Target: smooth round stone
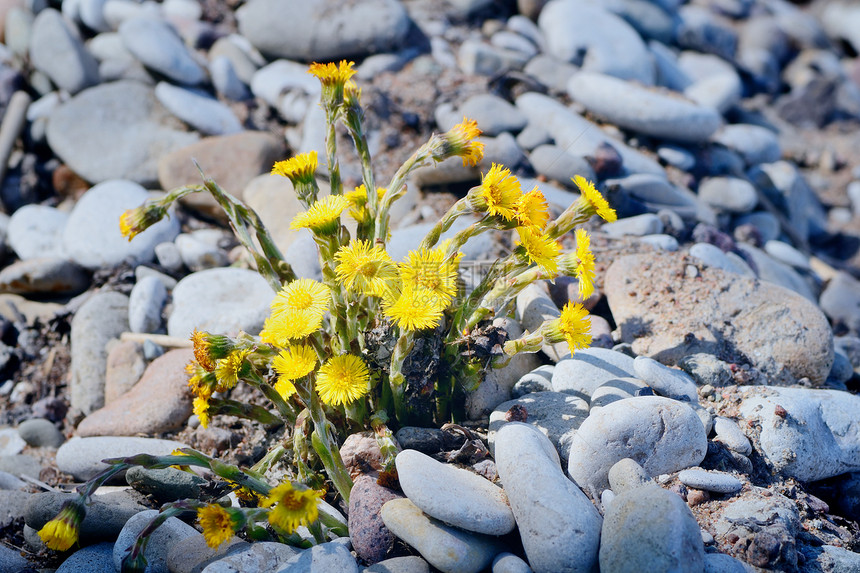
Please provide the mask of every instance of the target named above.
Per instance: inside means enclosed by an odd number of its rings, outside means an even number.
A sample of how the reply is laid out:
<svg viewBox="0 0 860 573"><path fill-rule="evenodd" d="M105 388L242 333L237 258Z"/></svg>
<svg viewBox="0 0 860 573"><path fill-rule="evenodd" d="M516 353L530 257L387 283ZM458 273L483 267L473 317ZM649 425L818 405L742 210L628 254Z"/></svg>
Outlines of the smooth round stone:
<svg viewBox="0 0 860 573"><path fill-rule="evenodd" d="M582 71L572 76L568 83L568 91L572 98L586 107L588 111L603 118L616 125L642 134L659 138L692 143L706 141L723 123L719 113L712 108L701 106L679 97L667 95L604 74Z"/></svg>
<svg viewBox="0 0 860 573"><path fill-rule="evenodd" d="M608 478L611 489L603 491L610 491L616 496L628 491L638 488L654 482L651 478L639 464L634 460L629 458L625 458L615 463L609 470ZM603 494L600 495L602 500Z"/></svg>
<svg viewBox="0 0 860 573"><path fill-rule="evenodd" d="M186 267L195 272L207 269L226 266L229 262L227 254L215 244L202 240L197 234L186 234L182 233L176 238L175 243L179 251L180 256Z"/></svg>
<svg viewBox="0 0 860 573"><path fill-rule="evenodd" d="M538 49L531 41L520 35L507 30L502 30L494 34L490 39L490 43L494 46L504 49L522 53L527 56L532 57L538 54Z"/></svg>
<svg viewBox="0 0 860 573"><path fill-rule="evenodd" d="M529 160L537 173L550 179L570 185L572 176L579 175L591 181L595 179L594 170L585 158L568 153L561 147L550 144L545 144L534 148L529 156Z"/></svg>
<svg viewBox="0 0 860 573"><path fill-rule="evenodd" d="M216 268L193 273L180 280L173 292L173 310L168 321L168 335L187 338L194 328L214 333L259 332L270 310L269 306L275 294L268 282L254 271L235 268Z"/></svg>
<svg viewBox="0 0 860 573"><path fill-rule="evenodd" d="M14 496L13 501L4 497L6 491L24 490L28 487L28 483L9 472L0 470L0 501L7 505L3 507L11 508L14 502L15 506L21 498ZM0 519L0 523L4 523L7 518L8 520L9 513L7 513L7 517ZM8 497L13 497L13 493ZM11 513L11 509L7 510Z"/></svg>
<svg viewBox="0 0 860 573"><path fill-rule="evenodd" d="M559 362L553 372L552 382L553 388L556 392L568 392L578 395L591 396L594 390L606 382L618 378L637 377L634 370L633 358L623 353L601 348L588 348L577 350L576 354Z"/></svg>
<svg viewBox="0 0 860 573"><path fill-rule="evenodd" d="M93 545L83 547L72 553L60 566L55 573L108 573L113 570L113 543L109 542L104 542Z"/></svg>
<svg viewBox="0 0 860 573"><path fill-rule="evenodd" d="M425 560L418 556L405 556L403 557L396 557L379 562L361 570L361 573L430 573L429 565Z"/></svg>
<svg viewBox="0 0 860 573"><path fill-rule="evenodd" d="M720 144L740 154L748 166L777 161L781 158L781 148L776 134L767 128L756 125L740 124L733 124L725 126L712 137L712 141Z"/></svg>
<svg viewBox="0 0 860 573"><path fill-rule="evenodd" d="M676 32L677 42L681 47L718 56L727 61L733 61L737 45L737 33L724 18L719 17L704 6L694 5L688 5L678 9L678 15L680 19Z"/></svg>
<svg viewBox="0 0 860 573"><path fill-rule="evenodd" d="M133 181L116 180L101 183L88 190L76 204L69 217L63 233L63 241L67 252L74 261L87 268L112 267L130 258L137 263L152 261L154 254L154 246L162 242L172 240L178 235L180 223L175 216L163 219L138 235L131 241L121 235L119 221L126 210L138 207L151 197L150 193Z"/></svg>
<svg viewBox="0 0 860 573"><path fill-rule="evenodd" d="M236 13L240 34L251 42L258 50L271 59L283 58L304 61L329 61L390 51L403 43L408 33L411 21L404 6L395 0L371 0L346 6L335 0L327 0L310 3L300 0L254 0L243 5ZM290 14L289 18L272 18L272 14Z"/></svg>
<svg viewBox="0 0 860 573"><path fill-rule="evenodd" d="M53 207L31 204L22 207L13 213L9 220L7 231L6 242L15 252L18 257L23 260L33 258L62 255L63 250L61 236L69 215Z"/></svg>
<svg viewBox="0 0 860 573"><path fill-rule="evenodd" d="M529 60L523 71L551 89L557 92L565 92L567 82L572 75L578 71L579 67L546 54L540 54Z"/></svg>
<svg viewBox="0 0 860 573"><path fill-rule="evenodd" d="M508 495L528 561L533 569L540 572L563 571L586 573L596 568L602 518L591 502L579 488L565 476L560 466L557 452L550 442L540 431L526 424L510 423L500 429L496 438L495 457L498 473Z"/></svg>
<svg viewBox="0 0 860 573"><path fill-rule="evenodd" d="M508 423L508 412L513 408L524 409L527 417L524 421L541 431L559 451L564 459L572 435L587 417L589 412L588 403L580 397L560 392L534 392L517 399L500 404L490 415L489 424L488 441L491 451L494 449L498 430Z"/></svg>
<svg viewBox="0 0 860 573"><path fill-rule="evenodd" d="M521 377L514 385L511 392L511 397L514 399L520 398L530 393L537 392L552 391L551 379L554 365L542 365Z"/></svg>
<svg viewBox="0 0 860 573"><path fill-rule="evenodd" d="M616 237L627 235L641 236L646 235L658 234L663 232L663 224L660 218L656 215L652 213L644 213L646 214L637 215L620 219L611 223L604 224L602 230L611 236Z"/></svg>
<svg viewBox="0 0 860 573"><path fill-rule="evenodd" d="M27 443L19 434L19 432L12 428L4 428L0 430L0 456L9 456L19 454L26 447Z"/></svg>
<svg viewBox="0 0 860 573"><path fill-rule="evenodd" d="M477 573L484 570L500 550L499 542L491 537L463 531L446 525L426 515L408 499L396 499L387 502L381 509L382 520L392 533L419 552L426 561L441 571L448 573Z"/></svg>
<svg viewBox="0 0 860 573"><path fill-rule="evenodd" d="M278 107L285 93L297 90L315 97L319 95L321 89L318 80L307 73L307 67L297 62L279 59L261 68L254 73L250 84L251 90L256 97L260 97L273 107Z"/></svg>
<svg viewBox="0 0 860 573"><path fill-rule="evenodd" d="M645 395L642 391L652 392L647 384L643 381L637 378L617 378L603 383L592 392L590 403L590 410L592 411L616 401L641 395Z"/></svg>
<svg viewBox="0 0 860 573"><path fill-rule="evenodd" d="M244 549L232 553L206 566L200 573L235 573L243 571L278 571L292 558L299 554L302 550L284 543L263 541L253 543Z"/></svg>
<svg viewBox="0 0 860 573"><path fill-rule="evenodd" d="M664 571L695 572L704 570L704 548L698 523L686 503L677 495L656 485L646 485L623 492L617 496L607 508L602 526L599 559L601 571Z"/></svg>
<svg viewBox="0 0 860 573"><path fill-rule="evenodd" d="M64 258L50 257L43 257L18 261L7 266L0 271L0 292L28 295L52 295L56 296L79 294L90 286L90 274L81 266Z"/></svg>
<svg viewBox="0 0 860 573"><path fill-rule="evenodd" d="M528 55L519 51L515 51L487 44L479 40L467 39L461 46L457 56L457 63L461 71L467 75L476 75L493 76L514 69L521 69L529 59Z"/></svg>
<svg viewBox="0 0 860 573"><path fill-rule="evenodd" d="M198 131L206 135L223 135L237 133L243 130L242 125L229 107L215 99L199 92L175 86L165 82L160 82L155 89L155 94L158 100L172 113Z"/></svg>
<svg viewBox="0 0 860 573"><path fill-rule="evenodd" d="M143 554L147 562L147 569L153 573L167 573L167 557L172 547L183 539L200 534L196 529L174 517L170 517L153 532ZM120 572L123 559L131 549L134 544L139 533L159 514L158 510L145 510L131 517L124 526L117 539L113 549L113 561L115 570Z"/></svg>
<svg viewBox="0 0 860 573"><path fill-rule="evenodd" d="M448 464L444 464L416 450L404 450L397 454L396 463L400 485L407 497L427 515L464 530L496 536L507 534L515 528L516 524L504 491L486 479L471 472Z"/></svg>
<svg viewBox="0 0 860 573"><path fill-rule="evenodd" d="M696 161L695 155L683 148L672 145L660 145L657 150L657 154L662 161L684 171L690 171L695 167Z"/></svg>
<svg viewBox="0 0 860 573"><path fill-rule="evenodd" d="M369 563L375 563L381 561L393 549L395 540L394 536L385 526L380 515L380 511L383 505L392 499L402 498L401 494L378 484L375 477L368 475L362 475L355 479L350 495L350 502L348 516L349 535L354 549L359 557Z"/></svg>
<svg viewBox="0 0 860 573"><path fill-rule="evenodd" d="M730 110L741 98L743 86L740 77L734 69L730 69L727 73L719 73L699 79L682 91L685 97L702 106L709 107L723 114Z"/></svg>
<svg viewBox="0 0 860 573"><path fill-rule="evenodd" d="M503 552L496 556L492 564L492 573L532 573L532 569L529 567L528 563L519 557L511 553Z"/></svg>
<svg viewBox="0 0 860 573"><path fill-rule="evenodd" d="M696 243L689 248L689 254L702 262L708 266L743 275L750 277L755 277L755 273L745 264L742 266L732 259L718 247L709 243Z"/></svg>
<svg viewBox="0 0 860 573"><path fill-rule="evenodd" d="M177 130L175 118L157 101L151 88L139 82L124 80L104 84L85 90L68 101L56 107L50 114L47 129L47 139L52 150L76 173L91 183L115 179L127 179L148 185L156 183L158 158L171 151L189 145L199 139L197 134ZM98 117L100 121L92 121L92 117Z"/></svg>
<svg viewBox="0 0 860 573"><path fill-rule="evenodd" d="M568 472L572 479L595 498L608 486L608 470L620 459L631 458L639 461L647 473L652 476L676 471L697 465L703 460L707 451L707 441L703 425L695 411L687 405L667 398L652 396L642 396L613 402L592 413L582 424L571 440L568 467Z"/></svg>
<svg viewBox="0 0 860 573"><path fill-rule="evenodd" d="M51 422L43 418L34 418L22 422L18 427L18 432L22 439L30 445L34 447L43 447L58 448L65 440L65 438L58 428Z"/></svg>
<svg viewBox="0 0 860 573"><path fill-rule="evenodd" d="M290 558L277 573L326 573L335 571L345 573L358 573L358 566L349 549L343 543L336 541L313 546Z"/></svg>
<svg viewBox="0 0 860 573"><path fill-rule="evenodd" d="M30 47L30 60L33 66L50 78L56 86L73 94L98 83L99 77L97 62L84 46L78 33L58 11L52 8L47 8L38 13L33 23Z"/></svg>
<svg viewBox="0 0 860 573"><path fill-rule="evenodd" d="M79 480L87 480L106 468L107 464L101 463L102 459L132 456L141 453L145 453L153 455L167 455L175 449L189 446L178 441L149 438L110 436L101 437L74 437L66 442L58 449L56 458L58 468L62 471L70 474Z"/></svg>
<svg viewBox="0 0 860 573"><path fill-rule="evenodd" d="M634 359L634 370L637 376L648 384L657 394L685 402L698 403L697 387L695 381L683 370L671 368L645 356L639 356Z"/></svg>
<svg viewBox="0 0 860 573"><path fill-rule="evenodd" d="M206 80L206 72L194 58L182 40L168 23L158 19L146 18L132 18L119 25L119 32L127 49L145 66L169 78L174 82L185 85L197 85Z"/></svg>
<svg viewBox="0 0 860 573"><path fill-rule="evenodd" d="M537 283L531 283L516 296L516 316L525 330L533 332L540 328L544 321L560 317L560 311L546 292ZM557 362L570 353L568 345L563 342L550 345L545 343L541 349L552 361Z"/></svg>
<svg viewBox="0 0 860 573"><path fill-rule="evenodd" d="M244 101L250 97L251 93L246 85L239 77L235 69L232 61L226 56L219 56L212 59L209 65L209 72L214 86L219 95L234 101Z"/></svg>
<svg viewBox="0 0 860 573"><path fill-rule="evenodd" d="M745 180L732 177L711 177L705 179L700 183L698 191L699 198L707 204L720 211L741 214L751 212L758 203L758 197L754 186Z"/></svg>
<svg viewBox="0 0 860 573"><path fill-rule="evenodd" d="M525 115L509 102L496 95L488 94L479 94L469 98L461 105L459 110L460 114L476 121L483 134L489 136L495 136L504 131L517 133L528 124Z"/></svg>
<svg viewBox="0 0 860 573"><path fill-rule="evenodd" d="M657 211L666 208L671 210L684 217L691 218L700 218L698 214L700 210L696 196L687 189L682 189L668 182L664 174L640 173L635 174L615 179L609 179L604 182L607 189L620 192L645 206L648 210Z"/></svg>
<svg viewBox="0 0 860 573"><path fill-rule="evenodd" d="M729 474L721 472L716 472L693 468L681 471L678 475L678 479L686 486L708 491L726 494L737 493L743 486L742 482L733 476Z"/></svg>
<svg viewBox="0 0 860 573"><path fill-rule="evenodd" d="M706 553L704 562L705 564L705 573L748 573L747 565L739 560L729 555L721 553Z"/></svg>
<svg viewBox="0 0 860 573"><path fill-rule="evenodd" d="M739 453L743 455L750 455L752 452L752 447L748 438L742 431L736 422L727 418L718 415L714 420L714 430L716 434L715 440L722 443L731 450Z"/></svg>
<svg viewBox="0 0 860 573"><path fill-rule="evenodd" d="M759 422L762 429L760 438L761 450L779 474L793 477L801 481L816 481L844 473L860 470L860 452L850 437L860 431L860 397L842 391L768 386L743 386L738 389L747 394L739 408L742 419Z"/></svg>
<svg viewBox="0 0 860 573"><path fill-rule="evenodd" d="M846 325L850 329L855 332L860 328L860 283L852 276L845 272L839 271L830 281L821 294L819 301L821 309L832 321Z"/></svg>
<svg viewBox="0 0 860 573"><path fill-rule="evenodd" d="M129 325L131 332L148 333L157 333L163 330L162 311L167 299L167 290L163 282L154 276L148 276L138 281L132 289L129 298Z"/></svg>
<svg viewBox="0 0 860 573"><path fill-rule="evenodd" d="M765 252L777 260L781 262L802 270L809 271L810 267L809 258L794 247L785 242L774 240L770 240L765 243L764 248Z"/></svg>
<svg viewBox="0 0 860 573"><path fill-rule="evenodd" d="M738 249L751 259L758 271L758 275L761 280L781 286L798 294L811 302L816 301L816 296L811 287L798 272L788 265L778 261L763 251L748 244L739 244Z"/></svg>
<svg viewBox="0 0 860 573"><path fill-rule="evenodd" d="M129 469L126 473L126 480L128 484L138 491L145 495L151 496L160 503L170 502L190 498L199 498L201 487L206 484L206 480L194 474L172 468L158 469L153 470L136 466Z"/></svg>
<svg viewBox="0 0 860 573"><path fill-rule="evenodd" d="M678 250L679 244L676 238L670 235L662 234L653 234L640 237L640 242L650 245L656 249L670 252L674 252Z"/></svg>
<svg viewBox="0 0 860 573"><path fill-rule="evenodd" d="M578 0L562 0L550 3L542 10L537 22L544 35L547 52L561 61L579 64L585 69L621 78L635 80L649 86L654 83L654 68L645 45L637 31L621 18L605 9L599 4ZM589 22L589 26L582 26L581 22ZM577 29L576 35L569 32L573 29Z"/></svg>

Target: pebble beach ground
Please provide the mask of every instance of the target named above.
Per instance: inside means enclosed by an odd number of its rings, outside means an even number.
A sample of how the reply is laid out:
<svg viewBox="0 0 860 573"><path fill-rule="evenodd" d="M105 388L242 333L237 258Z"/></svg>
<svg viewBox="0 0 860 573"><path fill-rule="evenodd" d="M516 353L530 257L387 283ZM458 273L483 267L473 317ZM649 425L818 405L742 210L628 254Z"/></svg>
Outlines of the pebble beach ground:
<svg viewBox="0 0 860 573"><path fill-rule="evenodd" d="M0 163L5 169L0 190L0 518L0 572L117 573L123 554L162 502L199 495L208 479L173 470L133 471L95 497L76 546L63 554L48 550L36 534L76 485L98 473L103 458L192 447L248 467L284 432L226 416L203 428L193 414L184 367L192 353L183 343L192 330L259 332L274 294L252 269L211 199L193 195L160 223L128 243L119 233L118 216L153 195L201 180L196 166L257 210L298 275L317 279L320 271L312 238L288 227L300 208L287 179L267 174L276 160L324 147L325 127L317 80L306 73L308 61L355 60L379 182L385 182L420 143L468 116L484 131L485 159L478 167L464 167L458 157L415 172L393 215L390 255L399 261L493 162L509 166L527 190L538 185L557 214L578 198L572 175L594 181L620 215L617 223L588 223L597 262L597 293L585 302L592 313L593 346L572 356L559 346L517 357L468 396L463 425L397 430L399 484L377 484L375 439L354 435L341 448L356 481L348 507L329 496L330 511L349 524L350 535L306 550L237 538L212 551L193 524L170 518L148 545L149 572L278 572L613 572L633 571L857 573L860 563L860 3L846 1L724 0L246 0L0 0ZM576 282L532 285L517 298L515 318L498 319L513 338L553 316L577 291ZM485 264L511 247L505 238L485 234L464 246L464 283L469 286ZM359 161L346 153L340 168L348 186L361 182ZM233 397L253 401L261 398L240 385Z"/></svg>

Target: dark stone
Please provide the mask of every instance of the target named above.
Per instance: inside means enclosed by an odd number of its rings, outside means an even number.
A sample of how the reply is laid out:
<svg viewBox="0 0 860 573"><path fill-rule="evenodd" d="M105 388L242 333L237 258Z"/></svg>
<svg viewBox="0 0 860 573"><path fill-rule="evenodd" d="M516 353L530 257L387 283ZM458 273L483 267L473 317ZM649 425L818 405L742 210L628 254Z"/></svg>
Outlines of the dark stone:
<svg viewBox="0 0 860 573"><path fill-rule="evenodd" d="M404 498L402 494L377 484L376 480L370 476L361 476L355 482L351 491L350 496L348 524L351 542L357 555L370 564L376 563L386 558L393 549L396 538L388 529L383 522L380 513L382 506L387 502L393 499Z"/></svg>
<svg viewBox="0 0 860 573"><path fill-rule="evenodd" d="M86 545L101 541L114 541L129 518L138 513L149 508L142 504L141 496L135 492L128 493L124 492L108 493L92 498L87 507L87 512L80 529L80 544ZM25 510L24 519L27 525L38 532L47 522L56 517L65 501L78 498L78 494L49 492L44 492L30 496Z"/></svg>

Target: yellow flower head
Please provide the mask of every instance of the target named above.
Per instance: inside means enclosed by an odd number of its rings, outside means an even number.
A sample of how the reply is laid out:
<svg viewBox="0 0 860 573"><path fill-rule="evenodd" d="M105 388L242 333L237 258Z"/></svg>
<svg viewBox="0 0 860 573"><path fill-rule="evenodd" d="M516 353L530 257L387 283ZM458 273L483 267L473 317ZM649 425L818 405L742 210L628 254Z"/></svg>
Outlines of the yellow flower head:
<svg viewBox="0 0 860 573"><path fill-rule="evenodd" d="M367 203L367 194L365 185L362 184L344 195L350 201L350 209L349 214L357 223L366 223L369 219L369 213L366 207ZM377 195L380 202L385 193L386 189L380 186L377 190Z"/></svg>
<svg viewBox="0 0 860 573"><path fill-rule="evenodd" d="M362 91L354 81L350 80L344 84L344 105L347 107L360 112L361 107L361 95Z"/></svg>
<svg viewBox="0 0 860 573"><path fill-rule="evenodd" d="M250 365L245 360L250 351L246 349L235 351L225 358L219 359L216 363L215 374L218 381L216 391L223 392L236 386L240 378L247 375L250 370Z"/></svg>
<svg viewBox="0 0 860 573"><path fill-rule="evenodd" d="M86 508L78 499L66 502L57 516L45 524L37 533L48 548L58 551L66 551L78 540L80 525L86 515Z"/></svg>
<svg viewBox="0 0 860 573"><path fill-rule="evenodd" d="M137 235L162 219L166 213L166 208L158 204L148 202L133 209L126 210L120 217L120 233L130 241Z"/></svg>
<svg viewBox="0 0 860 573"><path fill-rule="evenodd" d="M195 358L200 365L207 371L214 371L217 360L225 358L231 354L235 347L235 343L229 336L212 334L204 331L199 331L195 328L192 332L191 337Z"/></svg>
<svg viewBox="0 0 860 573"><path fill-rule="evenodd" d="M198 416L200 423L203 428L207 428L209 424L209 396L196 396L193 401L193 413Z"/></svg>
<svg viewBox="0 0 860 573"><path fill-rule="evenodd" d="M590 237L584 229L577 229L575 232L576 244L576 255L578 259L578 264L574 273L579 282L579 293L582 300L587 299L594 291L595 261L594 256L590 248Z"/></svg>
<svg viewBox="0 0 860 573"><path fill-rule="evenodd" d="M613 222L618 219L615 210L610 207L608 203L592 183L578 175L571 178L582 194L582 199L588 206L590 211L595 213L608 222Z"/></svg>
<svg viewBox="0 0 860 573"><path fill-rule="evenodd" d="M318 503L322 493L298 484L294 484L290 482L285 482L273 488L262 503L264 507L276 506L269 513L268 520L272 525L288 534L293 532L301 525L309 525L318 519Z"/></svg>
<svg viewBox="0 0 860 573"><path fill-rule="evenodd" d="M456 256L452 259L446 259L445 249L441 246L434 249L421 248L417 251L410 251L406 262L399 265L401 278L405 289L421 290L428 291L439 298L444 309L457 293L458 266L457 261L460 256Z"/></svg>
<svg viewBox="0 0 860 573"><path fill-rule="evenodd" d="M364 396L369 390L370 373L363 360L357 356L346 354L333 357L320 367L316 380L316 389L322 401L326 404L333 406L350 403Z"/></svg>
<svg viewBox="0 0 860 573"><path fill-rule="evenodd" d="M299 279L289 283L281 289L271 304L271 315L266 319L263 329L260 334L262 341L283 347L288 346L290 340L302 338L309 335L319 329L329 304L330 294L328 287L316 281L309 279Z"/></svg>
<svg viewBox="0 0 860 573"><path fill-rule="evenodd" d="M433 328L439 324L446 303L433 293L424 289L405 288L396 299L386 301L384 312L386 317L392 320L403 330L409 331Z"/></svg>
<svg viewBox="0 0 860 573"><path fill-rule="evenodd" d="M384 248L380 245L371 245L370 241L354 240L342 248L335 254L335 259L338 263L336 274L338 280L344 284L348 290L356 290L364 294L372 296L381 296L385 289L387 284L398 279L397 267Z"/></svg>
<svg viewBox="0 0 860 573"><path fill-rule="evenodd" d="M291 345L281 350L277 356L272 360L272 366L278 375L280 380L291 381L303 377L311 373L317 365L317 357L312 347L308 345L300 344L298 345Z"/></svg>
<svg viewBox="0 0 860 573"><path fill-rule="evenodd" d="M195 360L188 363L185 368L189 376L188 385L192 392L196 396L203 396L207 398L212 395L217 385L217 378L214 370L210 372L205 369Z"/></svg>
<svg viewBox="0 0 860 573"><path fill-rule="evenodd" d="M344 88L356 72L352 67L355 63L342 60L338 64L330 63L323 64L319 63L312 63L309 68L309 73L313 75L319 79L322 86L322 101L325 108L331 111L337 109L344 101Z"/></svg>
<svg viewBox="0 0 860 573"><path fill-rule="evenodd" d="M314 180L314 176L317 166L317 151L310 151L309 153L298 155L287 160L276 162L273 167L271 173L289 178L294 185L305 184L311 184Z"/></svg>
<svg viewBox="0 0 860 573"><path fill-rule="evenodd" d="M447 157L460 156L464 166L475 166L483 159L484 143L473 140L483 133L477 126L477 122L464 117L462 122L456 125L443 136L447 144L442 157L433 156L437 161Z"/></svg>
<svg viewBox="0 0 860 573"><path fill-rule="evenodd" d="M549 215L547 202L544 196L537 186L529 192L520 196L518 202L516 213L516 218L519 225L542 230L549 219Z"/></svg>
<svg viewBox="0 0 860 573"><path fill-rule="evenodd" d="M559 243L541 232L527 227L518 227L517 231L520 239L519 243L524 252L523 254L532 262L538 265L548 273L554 275L558 272L558 263L557 258L560 252L561 247Z"/></svg>
<svg viewBox="0 0 860 573"><path fill-rule="evenodd" d="M509 170L500 165L493 163L491 168L483 177L481 185L470 192L468 197L474 210L478 212L487 212L491 215L501 217L508 222L515 218L521 194L520 184L517 178L511 174Z"/></svg>
<svg viewBox="0 0 860 573"><path fill-rule="evenodd" d="M197 519L203 530L203 536L208 546L214 549L230 539L233 536L235 524L232 513L218 504L210 504L197 509Z"/></svg>
<svg viewBox="0 0 860 573"><path fill-rule="evenodd" d="M323 236L336 234L339 229L339 218L341 214L349 205L349 200L342 195L330 195L312 204L307 212L296 215L290 223L290 229L297 230L303 228L309 228L315 233Z"/></svg>
<svg viewBox="0 0 860 573"><path fill-rule="evenodd" d="M294 384L291 380L279 377L275 383L273 387L283 400L287 400L293 395L297 392L297 390Z"/></svg>
<svg viewBox="0 0 860 573"><path fill-rule="evenodd" d="M568 302L562 309L556 327L568 344L572 355L578 349L589 347L592 339L591 332L591 325L588 312L581 304Z"/></svg>

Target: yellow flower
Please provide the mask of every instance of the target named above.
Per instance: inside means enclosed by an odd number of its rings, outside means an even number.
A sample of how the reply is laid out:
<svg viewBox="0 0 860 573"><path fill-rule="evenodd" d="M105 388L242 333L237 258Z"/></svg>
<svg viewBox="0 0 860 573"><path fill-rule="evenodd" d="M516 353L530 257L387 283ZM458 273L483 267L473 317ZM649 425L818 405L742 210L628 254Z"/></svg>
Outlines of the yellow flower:
<svg viewBox="0 0 860 573"><path fill-rule="evenodd" d="M308 345L300 344L302 345L291 345L280 351L278 355L272 360L272 366L279 376L279 381L291 381L305 376L311 373L314 369L317 363L317 357L312 347Z"/></svg>
<svg viewBox="0 0 860 573"><path fill-rule="evenodd" d="M444 245L434 249L421 248L417 251L410 251L406 262L399 265L401 278L405 289L426 290L438 297L445 308L457 292L458 267L457 262L459 256L447 260Z"/></svg>
<svg viewBox="0 0 860 573"><path fill-rule="evenodd" d="M200 423L203 428L207 428L209 424L209 396L196 396L193 401L193 413L198 416Z"/></svg>
<svg viewBox="0 0 860 573"><path fill-rule="evenodd" d="M590 249L590 237L584 229L578 229L575 231L576 245L576 255L579 261L574 273L579 282L579 293L582 300L587 299L594 291L595 262L593 254Z"/></svg>
<svg viewBox="0 0 860 573"><path fill-rule="evenodd" d="M361 107L361 95L362 91L353 80L348 80L344 85L344 103L346 107L360 112Z"/></svg>
<svg viewBox="0 0 860 573"><path fill-rule="evenodd" d="M294 185L312 183L317 166L317 151L311 151L308 153L298 155L287 160L276 162L273 167L271 173L289 178Z"/></svg>
<svg viewBox="0 0 860 573"><path fill-rule="evenodd" d="M548 205L544 196L537 186L529 192L520 196L518 202L516 213L517 222L522 226L535 228L541 230L544 228L549 218Z"/></svg>
<svg viewBox="0 0 860 573"><path fill-rule="evenodd" d="M357 290L364 294L374 296L381 296L388 282L397 279L397 267L383 247L379 245L371 245L370 241L354 240L342 248L334 255L338 265L336 269L336 277L350 290Z"/></svg>
<svg viewBox="0 0 860 573"><path fill-rule="evenodd" d="M318 502L321 497L322 493L300 485L286 482L273 488L262 503L264 507L276 506L269 512L268 519L271 524L289 534L293 532L301 525L309 525L318 519Z"/></svg>
<svg viewBox="0 0 860 573"><path fill-rule="evenodd" d="M339 218L341 214L349 205L349 200L342 195L330 195L325 198L317 201L312 205L307 212L296 215L290 223L290 229L297 230L303 228L308 228L318 235L331 235L337 233L339 229Z"/></svg>
<svg viewBox="0 0 860 573"><path fill-rule="evenodd" d="M218 383L216 387L217 391L222 392L235 387L241 377L247 374L248 368L245 359L251 351L247 350L237 350L225 358L217 360L216 364L215 373Z"/></svg>
<svg viewBox="0 0 860 573"><path fill-rule="evenodd" d="M67 551L78 539L80 525L84 518L86 510L82 503L77 499L65 503L58 515L53 519L47 522L37 533L48 548L58 551Z"/></svg>
<svg viewBox="0 0 860 573"><path fill-rule="evenodd" d="M297 392L296 388L292 381L279 377L273 387L278 394L286 401L291 396Z"/></svg>
<svg viewBox="0 0 860 573"><path fill-rule="evenodd" d="M557 328L561 333L567 342L572 354L578 349L589 347L592 338L591 333L591 324L589 319L588 312L581 304L568 302L562 309Z"/></svg>
<svg viewBox="0 0 860 573"><path fill-rule="evenodd" d="M456 125L447 132L444 137L448 145L447 153L443 158L453 156L461 156L464 166L476 166L483 158L484 143L473 140L483 132L477 127L477 122L464 117L462 122Z"/></svg>
<svg viewBox="0 0 860 573"><path fill-rule="evenodd" d="M491 168L483 177L481 185L469 193L470 202L474 210L481 213L485 211L494 216L500 216L508 222L516 216L521 191L519 182L516 177L512 175L508 169L494 163Z"/></svg>
<svg viewBox="0 0 860 573"><path fill-rule="evenodd" d="M212 334L204 331L199 331L195 328L192 332L191 337L195 358L202 368L208 371L212 371L215 369L217 360L225 358L230 355L235 347L235 344L229 336Z"/></svg>
<svg viewBox="0 0 860 573"><path fill-rule="evenodd" d="M214 549L230 539L233 535L234 531L234 521L231 513L219 505L215 504L210 504L197 509L197 519L203 530L203 536L208 546Z"/></svg>
<svg viewBox="0 0 860 573"><path fill-rule="evenodd" d="M167 212L166 208L158 204L148 202L136 208L124 211L120 218L120 233L130 241L137 235L159 221Z"/></svg>
<svg viewBox="0 0 860 573"><path fill-rule="evenodd" d="M352 218L359 223L363 223L369 220L369 214L366 208L367 200L366 186L362 184L344 195L350 201L350 209L349 213ZM381 200L385 193L386 189L380 186L377 190L378 199Z"/></svg>
<svg viewBox="0 0 860 573"><path fill-rule="evenodd" d="M315 62L310 65L308 73L313 75L319 79L323 87L335 86L339 85L341 90L357 71L351 69L355 62L348 62L342 59L337 65L333 63L317 63Z"/></svg>
<svg viewBox="0 0 860 573"><path fill-rule="evenodd" d="M326 404L333 406L350 403L364 396L369 390L370 373L363 360L357 356L346 354L331 358L320 368L316 380L316 389L322 401Z"/></svg>
<svg viewBox="0 0 860 573"><path fill-rule="evenodd" d="M540 232L527 227L518 227L517 229L520 239L520 244L529 260L537 264L547 272L554 275L558 270L558 264L557 260L560 250L560 244L554 240Z"/></svg>
<svg viewBox="0 0 860 573"><path fill-rule="evenodd" d="M608 203L592 183L578 175L571 178L582 194L582 198L589 206L592 211L608 222L612 222L617 220L617 215L614 209L611 208Z"/></svg>
<svg viewBox="0 0 860 573"><path fill-rule="evenodd" d="M319 329L329 304L330 292L327 286L310 279L299 279L289 283L281 289L271 304L272 314L265 320L264 327L260 333L261 341L284 347L289 345L289 340L301 338L309 335Z"/></svg>
<svg viewBox="0 0 860 573"><path fill-rule="evenodd" d="M212 395L217 384L217 379L214 371L210 372L205 369L195 360L188 363L185 368L189 376L188 385L192 392L196 396L203 396L208 397Z"/></svg>
<svg viewBox="0 0 860 573"><path fill-rule="evenodd" d="M430 291L422 289L405 288L396 299L389 299L385 306L385 315L397 324L401 329L409 331L433 328L439 324L445 304L439 297Z"/></svg>

